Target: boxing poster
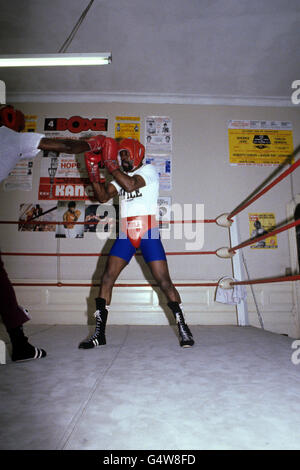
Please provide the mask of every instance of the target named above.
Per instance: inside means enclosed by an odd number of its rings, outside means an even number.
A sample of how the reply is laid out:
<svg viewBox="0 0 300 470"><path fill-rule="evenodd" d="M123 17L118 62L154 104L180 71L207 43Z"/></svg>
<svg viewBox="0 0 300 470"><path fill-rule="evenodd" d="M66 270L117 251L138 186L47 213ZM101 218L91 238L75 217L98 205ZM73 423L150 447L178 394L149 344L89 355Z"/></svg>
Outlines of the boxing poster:
<svg viewBox="0 0 300 470"><path fill-rule="evenodd" d="M158 205L158 213L157 217L159 221L159 228L162 230L166 230L170 229L171 211L171 197L167 196L169 197L159 197L157 207Z"/></svg>
<svg viewBox="0 0 300 470"><path fill-rule="evenodd" d="M3 187L5 191L17 190L28 191L32 190L33 168L33 159L24 159L19 161L4 181L4 185Z"/></svg>
<svg viewBox="0 0 300 470"><path fill-rule="evenodd" d="M57 214L57 205L49 202L45 202L41 203L24 203L20 204L19 209L19 219L18 230L23 232L27 231L38 232L55 232L56 228Z"/></svg>
<svg viewBox="0 0 300 470"><path fill-rule="evenodd" d="M116 117L115 128L115 138L119 140L126 138L131 138L136 139L140 142L140 117L135 116L129 117L131 116L118 116Z"/></svg>
<svg viewBox="0 0 300 470"><path fill-rule="evenodd" d="M58 158L55 153L49 152L47 158L42 158L40 166L39 200L68 200L72 199L77 200L90 200L93 196L93 189L88 177L83 154L74 155L65 154L61 153Z"/></svg>
<svg viewBox="0 0 300 470"><path fill-rule="evenodd" d="M89 180L88 174L85 167L84 154L72 155L60 153L58 157L55 152L50 152L44 151L40 167L39 200L95 200L92 186ZM64 117L53 117L45 118L44 125L44 130L46 137L53 138L71 138L78 139L101 134L106 135L108 124L108 118L72 116L68 118Z"/></svg>
<svg viewBox="0 0 300 470"><path fill-rule="evenodd" d="M249 224L250 238L253 238L261 236L275 229L276 225L275 214L273 213L249 213ZM251 249L278 249L277 236L275 235L262 240L257 242L250 246Z"/></svg>
<svg viewBox="0 0 300 470"><path fill-rule="evenodd" d="M172 189L171 168L171 154L163 154L155 155L147 153L145 160L146 164L153 164L155 167L159 176L159 186L160 190L164 190L169 191Z"/></svg>
<svg viewBox="0 0 300 470"><path fill-rule="evenodd" d="M148 116L145 121L145 145L147 153L164 152L169 154L172 150L172 120L168 117Z"/></svg>
<svg viewBox="0 0 300 470"><path fill-rule="evenodd" d="M115 205L107 203L105 204L91 204L85 207L85 217L84 232L97 233L98 238L103 239L112 238L116 238L119 230L119 205Z"/></svg>
<svg viewBox="0 0 300 470"><path fill-rule="evenodd" d="M84 201L72 200L67 201L58 201L57 206L57 220L64 223L56 224L56 238L83 238L84 234L84 222L85 206Z"/></svg>
<svg viewBox="0 0 300 470"><path fill-rule="evenodd" d="M293 138L292 123L287 121L273 121L251 120L230 120L228 124L229 156L231 165L276 165L281 164L287 160L293 154ZM291 164L294 160L291 158L289 160Z"/></svg>
<svg viewBox="0 0 300 470"><path fill-rule="evenodd" d="M5 191L16 190L22 190L28 191L32 190L33 172L33 159L29 159L25 158L18 161L16 165L5 180L3 188ZM25 115L25 126L23 132L36 132L37 126L37 115Z"/></svg>

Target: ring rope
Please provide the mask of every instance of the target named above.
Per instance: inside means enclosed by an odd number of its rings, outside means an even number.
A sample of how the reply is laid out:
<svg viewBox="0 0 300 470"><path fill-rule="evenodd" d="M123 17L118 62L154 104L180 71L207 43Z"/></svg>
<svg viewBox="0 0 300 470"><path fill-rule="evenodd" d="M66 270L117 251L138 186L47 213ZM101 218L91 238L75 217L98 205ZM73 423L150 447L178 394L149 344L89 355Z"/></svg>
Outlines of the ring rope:
<svg viewBox="0 0 300 470"><path fill-rule="evenodd" d="M282 276L271 278L257 279L245 281L233 281L229 282L229 286L241 285L264 284L268 283L283 282L287 282L300 281L300 275L294 275L292 276ZM14 282L12 286L22 287L20 286L61 287L98 287L102 284L98 283L67 283L63 282L49 283L26 283ZM219 282L205 283L173 283L177 287L216 287L220 285L220 280ZM116 283L113 287L156 287L159 285L155 283Z"/></svg>
<svg viewBox="0 0 300 470"><path fill-rule="evenodd" d="M71 257L92 256L102 257L109 256L109 253L61 253L57 252L53 253L45 252L1 252L1 255L6 256L47 256L60 257L67 256ZM207 251L199 252L195 251L185 252L166 252L166 255L208 255L217 254L217 250L213 251ZM137 256L142 256L142 253L136 253Z"/></svg>
<svg viewBox="0 0 300 470"><path fill-rule="evenodd" d="M227 220L231 222L233 217L243 210L268 191L299 167L300 163L300 158L278 177L246 202L242 202L239 206L227 215ZM230 255L234 254L237 250L265 239L299 225L300 219L275 230L271 231L266 234L246 241L234 247L226 249ZM284 276L270 278L249 280L247 281L235 281L229 282L229 288L236 285L248 285L266 283L296 281L300 280L300 275ZM0 255L13 256L55 256L59 258L62 256L109 256L105 253L60 253L58 246L56 253L33 253L3 252ZM84 286L89 287L98 286L101 284L87 283L65 283L59 281L55 283L11 283L15 286L48 286L61 287L66 286L73 287ZM0 221L0 224L16 224L20 225L37 224L50 224L61 225L65 222L47 221L39 221L29 220L27 221ZM180 220L164 221L172 224L179 223L218 223L218 219L205 219L203 220L192 220L188 221ZM213 251L201 252L167 252L166 255L188 255L211 254L218 254L218 250ZM116 283L115 287L154 287L158 284L147 283L125 284ZM174 286L207 286L214 287L219 286L219 282L215 283L175 283ZM99 221L94 222L90 222L89 225L97 225ZM85 224L88 222L75 222L75 224ZM140 253L135 254L140 256Z"/></svg>
<svg viewBox="0 0 300 470"><path fill-rule="evenodd" d="M253 238L233 247L228 249L228 253L233 253L237 251L237 250L265 239L277 234L280 233L300 224L300 219L299 219L295 221L283 226L283 227L277 229L266 233L266 234Z"/></svg>
<svg viewBox="0 0 300 470"><path fill-rule="evenodd" d="M45 225L49 224L54 225L63 225L67 223L63 221L47 221L29 220L31 219L24 221L21 220L17 221L7 221L9 220L0 221L0 224L8 224L29 225ZM196 223L215 223L218 221L215 219L205 219L201 220L163 220L159 223L166 223L175 224L180 223L184 224L191 223L195 224ZM75 221L71 223L74 225L92 225L103 224L107 224L107 221L93 221L89 222L85 221Z"/></svg>
<svg viewBox="0 0 300 470"><path fill-rule="evenodd" d="M298 161L293 164L271 183L249 200L246 202L242 203L228 215L228 220L230 220L236 215L247 207L259 198L277 184L281 181L287 176L292 173L295 169L299 167L300 163L300 158Z"/></svg>

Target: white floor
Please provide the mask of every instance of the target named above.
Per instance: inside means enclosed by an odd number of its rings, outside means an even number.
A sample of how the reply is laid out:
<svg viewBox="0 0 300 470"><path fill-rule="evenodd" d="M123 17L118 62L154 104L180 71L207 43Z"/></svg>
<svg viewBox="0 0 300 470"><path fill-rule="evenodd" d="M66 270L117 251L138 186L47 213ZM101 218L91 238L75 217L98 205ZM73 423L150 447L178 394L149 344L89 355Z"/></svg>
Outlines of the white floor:
<svg viewBox="0 0 300 470"><path fill-rule="evenodd" d="M197 344L191 349L180 349L174 326L107 326L107 345L91 350L81 350L76 346L94 327L32 325L28 323L25 329L31 343L46 349L48 354L45 359L21 363L12 363L8 354L6 365L0 365L0 449L7 450L206 450L300 449L300 364L295 366L291 360L293 351L290 338L249 327L221 326L193 326L192 330ZM0 337L7 339L2 324Z"/></svg>

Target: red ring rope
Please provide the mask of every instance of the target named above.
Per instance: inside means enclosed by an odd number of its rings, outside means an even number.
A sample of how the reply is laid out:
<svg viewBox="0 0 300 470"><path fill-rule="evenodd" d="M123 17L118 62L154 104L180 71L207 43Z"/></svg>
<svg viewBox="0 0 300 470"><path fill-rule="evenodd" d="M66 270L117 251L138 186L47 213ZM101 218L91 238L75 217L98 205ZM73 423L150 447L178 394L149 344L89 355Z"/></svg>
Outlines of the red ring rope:
<svg viewBox="0 0 300 470"><path fill-rule="evenodd" d="M300 164L300 158L298 161L291 165L291 167L284 172L271 183L262 190L256 195L247 202L243 203L230 213L227 218L229 220L247 207L264 194L281 181L287 176L295 170Z"/></svg>
<svg viewBox="0 0 300 470"><path fill-rule="evenodd" d="M71 257L92 256L96 256L100 257L109 255L109 253L57 253L35 252L1 252L1 255L6 256L53 256L60 257L67 256ZM207 255L216 254L216 251L207 251L199 252L193 251L195 252L189 251L191 252L166 252L166 255ZM137 256L141 256L141 253L136 253Z"/></svg>
<svg viewBox="0 0 300 470"><path fill-rule="evenodd" d="M63 221L47 221L29 220L9 221L3 220L5 221L0 221L0 224L7 224L30 225L47 225L45 224L54 225L62 225L67 223ZM171 221L164 220L160 220L159 223L166 223L175 224L180 223L184 224L191 223L195 224L196 223L216 223L216 219L204 219L202 220L169 220ZM101 221L92 221L90 222L86 221L82 221L72 222L73 225L81 225L85 224L90 225L96 225L100 223L105 224L109 222L100 220Z"/></svg>
<svg viewBox="0 0 300 470"><path fill-rule="evenodd" d="M227 250L232 253L239 249L240 249L249 245L251 245L259 241L263 240L279 233L280 233L300 224L300 219L297 220L273 231L271 231L266 234L254 238L246 241Z"/></svg>
<svg viewBox="0 0 300 470"><path fill-rule="evenodd" d="M300 281L300 275L294 275L292 276L285 276L270 278L252 280L244 281L235 281L230 283L231 286L238 285L242 285L259 284L266 283L285 282ZM101 285L97 283L66 283L62 282L52 283L20 283L16 282L11 284L18 287L27 286L54 287L96 287ZM218 282L206 283L173 283L177 287L216 287L220 284ZM138 283L126 284L116 283L113 287L157 287L158 285L154 283Z"/></svg>

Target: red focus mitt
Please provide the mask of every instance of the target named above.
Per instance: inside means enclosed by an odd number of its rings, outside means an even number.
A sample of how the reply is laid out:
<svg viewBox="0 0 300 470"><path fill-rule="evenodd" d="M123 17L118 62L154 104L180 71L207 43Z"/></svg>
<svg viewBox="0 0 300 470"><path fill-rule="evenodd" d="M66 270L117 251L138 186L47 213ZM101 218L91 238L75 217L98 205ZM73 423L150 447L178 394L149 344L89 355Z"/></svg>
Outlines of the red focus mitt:
<svg viewBox="0 0 300 470"><path fill-rule="evenodd" d="M0 107L0 124L1 124L17 132L19 132L23 130L25 126L25 119L24 115L21 111L17 110L12 106L7 105L3 105L5 106Z"/></svg>
<svg viewBox="0 0 300 470"><path fill-rule="evenodd" d="M117 169L119 169L118 156L118 145L115 139L107 137L104 144L102 154L103 161L105 166L110 173Z"/></svg>

